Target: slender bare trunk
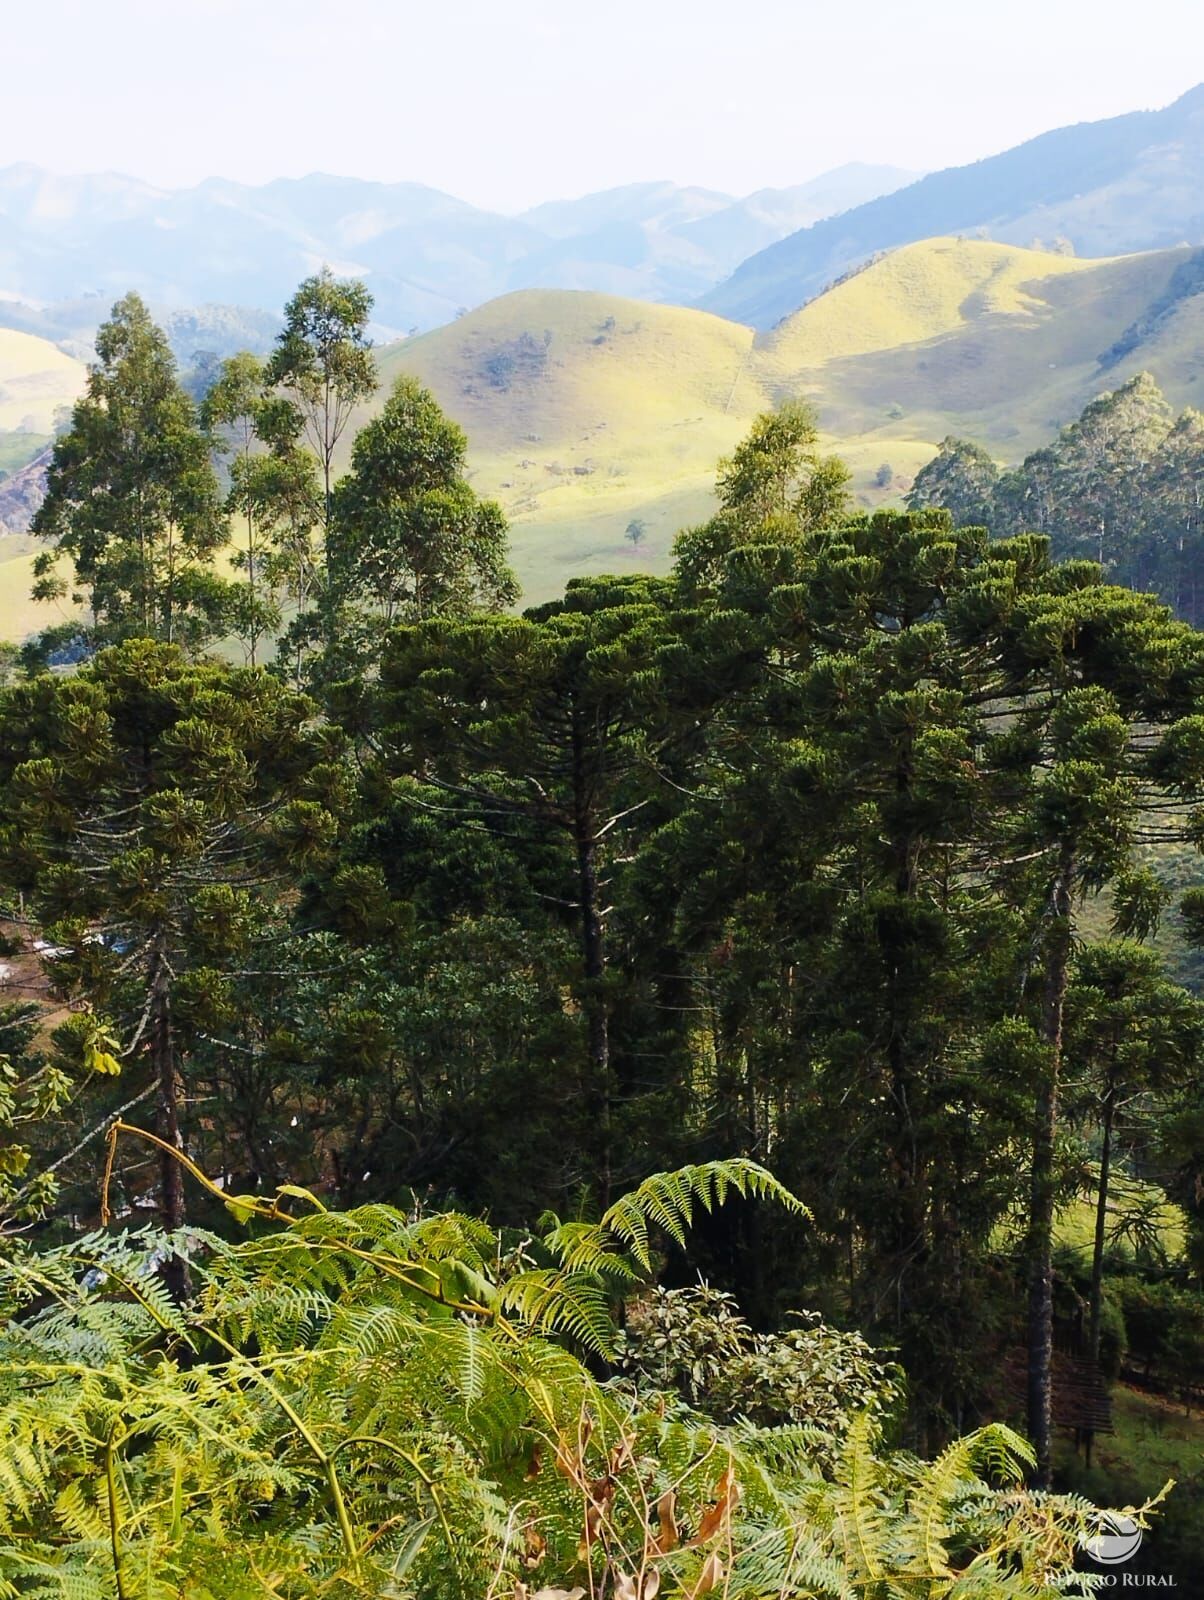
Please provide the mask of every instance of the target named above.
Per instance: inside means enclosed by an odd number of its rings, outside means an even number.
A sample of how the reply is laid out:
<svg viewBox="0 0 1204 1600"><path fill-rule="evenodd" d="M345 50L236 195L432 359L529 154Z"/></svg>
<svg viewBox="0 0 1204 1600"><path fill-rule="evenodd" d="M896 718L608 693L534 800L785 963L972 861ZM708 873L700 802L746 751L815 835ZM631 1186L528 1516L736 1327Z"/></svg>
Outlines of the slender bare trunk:
<svg viewBox="0 0 1204 1600"><path fill-rule="evenodd" d="M248 505L247 516L248 526L247 549L248 584L251 612L250 618L249 663L252 668L256 667L257 645L259 626L256 611L256 583L255 560L254 517L252 509Z"/></svg>
<svg viewBox="0 0 1204 1600"><path fill-rule="evenodd" d="M157 1088L157 1134L171 1149L182 1149L179 1111L180 1095L171 1012L170 971L162 941L156 941L152 959L149 1032L150 1049ZM186 1218L182 1167L165 1149L160 1156L160 1219L164 1230L170 1233L181 1229ZM189 1294L189 1277L185 1261L174 1254L164 1265L164 1279L176 1300L183 1300Z"/></svg>
<svg viewBox="0 0 1204 1600"><path fill-rule="evenodd" d="M581 733L574 723L573 738L574 780L573 832L578 874L584 985L583 1006L586 1020L587 1054L590 1076L588 1099L594 1110L598 1141L598 1169L603 1206L610 1204L612 1176L610 1051L608 1003L604 988L606 969L604 929L599 907L598 865L594 821L585 780Z"/></svg>
<svg viewBox="0 0 1204 1600"><path fill-rule="evenodd" d="M1058 1124L1064 1009L1073 932L1071 914L1074 861L1073 845L1063 845L1050 904L1050 924L1045 940L1042 1033L1048 1055L1037 1101L1033 1139L1029 1231L1028 1360L1028 1432L1037 1456L1038 1484L1048 1488L1052 1477L1053 1238L1055 1202L1054 1150Z"/></svg>
<svg viewBox="0 0 1204 1600"><path fill-rule="evenodd" d="M1110 1169L1116 1098L1115 1065L1114 1061L1109 1074L1103 1102L1102 1142L1094 1236L1090 1295L1089 1348L1090 1357L1095 1363L1099 1360L1101 1336L1103 1266L1110 1179Z"/></svg>

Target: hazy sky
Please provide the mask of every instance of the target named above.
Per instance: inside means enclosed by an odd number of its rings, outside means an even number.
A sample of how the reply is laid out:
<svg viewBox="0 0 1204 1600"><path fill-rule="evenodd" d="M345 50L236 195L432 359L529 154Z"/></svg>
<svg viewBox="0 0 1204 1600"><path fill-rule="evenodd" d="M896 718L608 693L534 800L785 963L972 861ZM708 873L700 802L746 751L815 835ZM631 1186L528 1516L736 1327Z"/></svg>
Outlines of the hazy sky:
<svg viewBox="0 0 1204 1600"><path fill-rule="evenodd" d="M401 0L39 0L34 6L6 0L3 9L0 164L26 159L66 172L112 168L173 186L216 174L251 181L318 170L388 180L420 180L484 205L504 210L644 178L670 178L736 192L792 183L854 158L928 169L986 156L1050 127L1165 104L1204 77L1204 2L1193 0L766 0Z"/></svg>

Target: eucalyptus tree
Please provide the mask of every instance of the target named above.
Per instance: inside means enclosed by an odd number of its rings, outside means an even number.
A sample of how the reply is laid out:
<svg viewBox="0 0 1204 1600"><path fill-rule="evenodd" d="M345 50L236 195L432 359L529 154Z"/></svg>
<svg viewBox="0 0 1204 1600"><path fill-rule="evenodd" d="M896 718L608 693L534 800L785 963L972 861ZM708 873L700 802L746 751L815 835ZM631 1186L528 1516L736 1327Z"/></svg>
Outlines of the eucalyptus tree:
<svg viewBox="0 0 1204 1600"><path fill-rule="evenodd" d="M1198 625L1204 618L1201 563L1204 558L1204 413L1190 408L1182 413L1164 438L1154 460L1149 481L1156 508L1153 533L1156 540L1154 555L1163 594L1179 613Z"/></svg>
<svg viewBox="0 0 1204 1600"><path fill-rule="evenodd" d="M377 386L376 368L367 331L373 300L363 282L337 279L327 267L303 282L285 307L285 325L265 368L266 381L288 399L301 418L305 440L316 458L322 486L325 525L329 526L333 506L335 453L357 407L371 397Z"/></svg>
<svg viewBox="0 0 1204 1600"><path fill-rule="evenodd" d="M1149 498L1148 481L1156 459L1172 425L1173 413L1151 375L1142 372L1114 391L1098 396L1059 436L1055 444L1057 515L1050 528L1056 555L1090 557L1109 569L1119 569L1129 581L1148 585L1153 575L1142 535Z"/></svg>
<svg viewBox="0 0 1204 1600"><path fill-rule="evenodd" d="M273 550L270 488L278 469L276 459L265 457L262 431L266 413L272 402L265 393L263 365L253 353L243 351L223 361L201 404L201 419L219 457L225 458L229 482L225 505L228 516L240 523L242 538L233 551L233 562L244 575L243 584L232 586L230 601L230 629L245 642L248 664L255 666L261 639L277 630L282 617L265 570Z"/></svg>
<svg viewBox="0 0 1204 1600"><path fill-rule="evenodd" d="M717 579L727 553L740 544L797 542L812 531L837 523L848 512L850 471L838 457L821 455L815 413L805 402L790 400L759 417L731 457L720 462L716 485L719 509L707 523L681 533L674 546L676 572L688 589L709 585Z"/></svg>
<svg viewBox="0 0 1204 1600"><path fill-rule="evenodd" d="M195 650L223 632L226 587L212 566L228 535L217 483L192 402L180 386L170 346L136 294L119 301L96 336L97 360L89 370L86 392L73 409L70 425L55 442L48 474L47 495L34 520L34 532L55 544L36 558L34 597L44 601L69 597L87 602L92 640L103 645L139 634ZM71 583L56 569L63 556L72 564Z"/></svg>
<svg viewBox="0 0 1204 1600"><path fill-rule="evenodd" d="M225 972L237 965L252 941L259 897L270 891L282 862L294 873L317 856L333 837L334 821L321 800L330 732L313 726L311 704L260 671L190 664L175 647L137 639L100 653L89 666L72 677L41 676L4 691L0 699L0 787L5 803L0 845L5 882L19 890L56 949L48 968L55 988L66 997L85 999L121 1039L118 1053L136 1073L144 1063L155 1098L155 1128L163 1144L158 1202L165 1228L175 1230L183 1219L182 1173L173 1152L181 1146L185 1093L180 1069L190 1018L220 1003Z"/></svg>
<svg viewBox="0 0 1204 1600"><path fill-rule="evenodd" d="M996 501L1000 474L996 463L986 451L971 441L948 436L941 441L936 456L921 469L906 497L906 504L911 510L943 509L948 511L957 524L965 526L985 526L997 528Z"/></svg>
<svg viewBox="0 0 1204 1600"><path fill-rule="evenodd" d="M379 415L364 425L353 441L350 470L337 486L326 544L330 612L338 618L338 641L325 670L328 676L342 667L354 675L379 657L382 638L394 623L506 607L518 597L518 585L507 563L507 526L499 505L478 498L466 478L466 437L442 412L431 394L413 379L401 377Z"/></svg>
<svg viewBox="0 0 1204 1600"><path fill-rule="evenodd" d="M330 557L336 482L335 457L356 410L374 394L379 380L367 330L373 298L361 281L336 279L327 267L303 282L285 308L285 324L263 373L270 391L284 403L284 413L272 417L269 433L277 461L274 480L264 467L255 487L275 495L288 532L288 550L280 569L289 580L296 612L281 645L283 657L292 659L298 684L304 676L303 663L317 651L333 652L337 646L340 622ZM313 501L312 513L304 509L307 501Z"/></svg>

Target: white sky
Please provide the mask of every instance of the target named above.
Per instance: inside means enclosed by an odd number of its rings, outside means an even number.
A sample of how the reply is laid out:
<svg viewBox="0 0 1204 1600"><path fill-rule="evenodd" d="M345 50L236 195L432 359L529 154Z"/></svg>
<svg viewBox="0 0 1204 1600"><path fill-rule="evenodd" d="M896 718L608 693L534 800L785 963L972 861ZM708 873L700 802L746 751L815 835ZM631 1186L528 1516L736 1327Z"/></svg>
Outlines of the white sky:
<svg viewBox="0 0 1204 1600"><path fill-rule="evenodd" d="M639 179L666 178L737 192L792 183L854 158L927 169L978 159L1054 126L1165 104L1204 78L1204 0L806 0L332 0L2 0L0 165L25 159L64 173L112 168L170 186L216 175L254 182L316 170L378 179L422 181L488 207L507 210Z"/></svg>

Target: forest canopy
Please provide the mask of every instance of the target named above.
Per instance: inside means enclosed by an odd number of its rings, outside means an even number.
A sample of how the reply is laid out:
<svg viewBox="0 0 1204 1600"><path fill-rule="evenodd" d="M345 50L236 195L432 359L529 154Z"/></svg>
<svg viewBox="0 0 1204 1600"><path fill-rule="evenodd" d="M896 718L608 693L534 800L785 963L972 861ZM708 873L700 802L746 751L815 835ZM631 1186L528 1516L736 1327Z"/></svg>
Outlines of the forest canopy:
<svg viewBox="0 0 1204 1600"><path fill-rule="evenodd" d="M196 406L134 295L116 307L53 463L38 592L78 597L81 618L28 647L0 693L0 890L14 982L0 1012L0 1593L158 1600L160 1596L1055 1595L1086 1579L1101 1521L1084 1498L1067 1430L1106 1420L1108 1384L1133 1350L1145 1378L1191 1407L1204 1359L1204 1005L1194 992L1197 938L1204 932L1204 637L1173 606L1114 580L1178 555L1170 534L1148 534L1115 459L1168 462L1194 424L1171 423L1142 379L1064 433L1050 463L1003 476L974 448L950 441L917 482L912 510L855 511L843 465L820 453L814 416L796 402L763 417L718 473L716 512L679 536L670 574L574 580L559 599L521 613L507 559L507 527L465 474L465 438L427 392L404 381L355 434L357 409L376 382L363 286L317 276L286 308L284 333L266 363L236 356ZM1096 1421L1067 1420L1058 1361L1071 1348L1104 1402ZM1159 1506L1161 1551L1191 1553L1191 1504ZM1163 1484L1143 1484L1130 1514L1144 1524ZM1067 1218L1087 1212L1086 1246L1071 1246Z"/></svg>

